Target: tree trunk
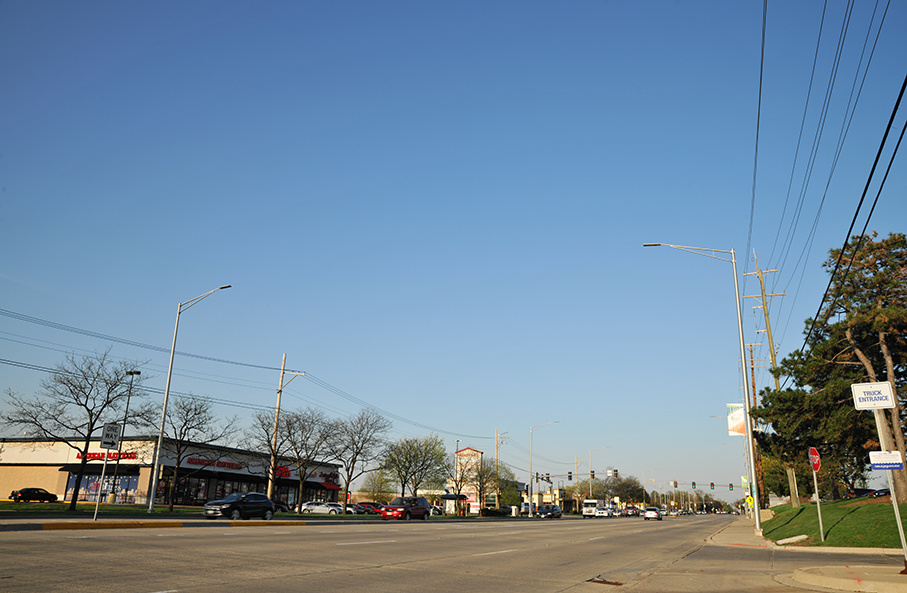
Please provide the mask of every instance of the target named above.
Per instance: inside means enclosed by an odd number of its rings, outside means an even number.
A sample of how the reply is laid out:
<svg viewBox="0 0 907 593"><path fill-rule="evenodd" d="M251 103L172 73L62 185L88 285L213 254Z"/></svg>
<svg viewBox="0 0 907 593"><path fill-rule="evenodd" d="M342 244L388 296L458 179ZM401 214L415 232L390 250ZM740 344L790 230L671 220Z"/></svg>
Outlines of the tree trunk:
<svg viewBox="0 0 907 593"><path fill-rule="evenodd" d="M82 453L82 459L76 475L71 502L68 510L72 512L76 510L76 506L80 490L88 459L88 451L90 444L90 437L87 437L84 443Z"/></svg>
<svg viewBox="0 0 907 593"><path fill-rule="evenodd" d="M886 332L879 332L880 346L886 365L886 374L896 405L891 411L892 432L904 467L907 468L907 458L905 441L900 419L900 408L902 404L894 380L895 375L893 359L887 345ZM907 469L893 470L892 475L895 481L903 483L903 487L897 491L896 502L900 503L907 502Z"/></svg>
<svg viewBox="0 0 907 593"><path fill-rule="evenodd" d="M799 508L800 506L799 496L795 472L792 466L784 462L783 466L787 474L788 480L791 504L792 508Z"/></svg>
<svg viewBox="0 0 907 593"><path fill-rule="evenodd" d="M858 359L863 365L871 382L879 382L871 361L857 345L853 338L851 327L846 327L845 333L850 345ZM895 501L907 501L907 473L903 470L893 470L892 474L893 478L892 491ZM887 414L883 413L879 415L884 420L878 428L881 435L881 449L889 451L896 450L895 441L893 437L891 425L887 419ZM880 345L886 361L886 367L891 374L889 377L893 378L893 363L885 341L885 332L880 332ZM901 432L899 419L895 423L896 432ZM900 448L896 449L901 451L903 457L903 450ZM903 433L900 438L903 442ZM899 410L895 408L895 413Z"/></svg>

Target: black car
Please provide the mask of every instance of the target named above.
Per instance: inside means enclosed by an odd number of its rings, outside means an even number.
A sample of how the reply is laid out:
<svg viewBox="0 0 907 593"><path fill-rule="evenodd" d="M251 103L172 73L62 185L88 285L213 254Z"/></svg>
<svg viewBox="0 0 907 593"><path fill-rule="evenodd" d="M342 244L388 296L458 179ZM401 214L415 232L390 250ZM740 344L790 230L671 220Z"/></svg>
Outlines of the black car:
<svg viewBox="0 0 907 593"><path fill-rule="evenodd" d="M550 504L544 504L539 506L537 510L537 517L542 518L560 518L562 515L562 511L558 505Z"/></svg>
<svg viewBox="0 0 907 593"><path fill-rule="evenodd" d="M22 488L22 489L11 492L10 497L14 502L28 502L32 501L45 502L57 502L59 497L41 488Z"/></svg>
<svg viewBox="0 0 907 593"><path fill-rule="evenodd" d="M228 517L232 520L246 519L250 517L259 517L269 521L273 516L275 508L273 502L264 494L253 492L246 493L234 493L221 500L208 502L204 507L204 517L211 519L221 516Z"/></svg>

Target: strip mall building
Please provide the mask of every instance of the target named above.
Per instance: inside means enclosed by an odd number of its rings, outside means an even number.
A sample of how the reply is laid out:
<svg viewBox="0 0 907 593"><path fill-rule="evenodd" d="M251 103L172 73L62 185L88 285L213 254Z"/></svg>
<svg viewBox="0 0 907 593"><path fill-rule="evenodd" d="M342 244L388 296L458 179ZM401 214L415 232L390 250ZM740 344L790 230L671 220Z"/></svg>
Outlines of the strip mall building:
<svg viewBox="0 0 907 593"><path fill-rule="evenodd" d="M234 448L184 443L180 446L179 483L173 502L180 505L202 505L207 501L220 499L233 492L267 492L268 455ZM81 461L81 453L61 442L22 438L0 438L0 497L20 488L39 487L55 494L62 500L71 500L76 476ZM152 475L153 454L158 437L147 436L123 439L120 451L103 449L99 438L91 441L85 473L80 487L79 500L96 501L104 471L104 501L113 489L116 503L147 504ZM320 463L313 474L305 482L302 501L316 500L336 502L340 490L338 464ZM290 506L297 504L299 485L298 475L289 459L278 460L273 498ZM172 440L164 439L155 504L169 502L167 498L175 471L177 446Z"/></svg>

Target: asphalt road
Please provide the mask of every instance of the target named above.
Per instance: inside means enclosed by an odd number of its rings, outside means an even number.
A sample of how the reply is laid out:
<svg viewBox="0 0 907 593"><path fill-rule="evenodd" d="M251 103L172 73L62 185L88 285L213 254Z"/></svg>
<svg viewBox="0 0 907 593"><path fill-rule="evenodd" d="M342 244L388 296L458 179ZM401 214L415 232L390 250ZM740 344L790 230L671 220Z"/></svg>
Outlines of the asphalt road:
<svg viewBox="0 0 907 593"><path fill-rule="evenodd" d="M180 592L193 593L366 591L378 593L445 592L467 593L589 591L690 592L694 591L779 592L797 590L776 577L813 561L810 554L775 554L771 550L713 545L707 539L734 519L726 516L668 518L661 522L636 519L576 519L486 522L408 522L284 525L263 524L238 527L73 531L0 532L0 590L26 593L47 591L142 593Z"/></svg>

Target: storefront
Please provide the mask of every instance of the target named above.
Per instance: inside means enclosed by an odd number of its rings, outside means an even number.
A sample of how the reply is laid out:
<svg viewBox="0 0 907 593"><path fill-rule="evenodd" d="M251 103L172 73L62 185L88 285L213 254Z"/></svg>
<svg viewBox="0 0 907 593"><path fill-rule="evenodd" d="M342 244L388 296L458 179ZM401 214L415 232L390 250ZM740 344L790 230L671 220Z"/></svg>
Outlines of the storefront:
<svg viewBox="0 0 907 593"><path fill-rule="evenodd" d="M267 492L269 457L255 452L231 448L183 443L178 448L173 441L165 440L161 457L156 504L169 504L172 491L174 504L197 506L235 492ZM95 501L100 493L104 502L112 495L117 504L146 504L151 483L152 460L157 438L149 436L126 439L122 443L121 451L101 449L99 440L92 443L79 491L79 500ZM81 454L64 443L31 439L0 439L0 493L26 487L41 487L66 500L72 499L77 474L82 461ZM340 489L337 464L321 463L304 483L302 500L336 501ZM293 507L299 500L299 479L289 460L281 458L278 462L273 499Z"/></svg>

